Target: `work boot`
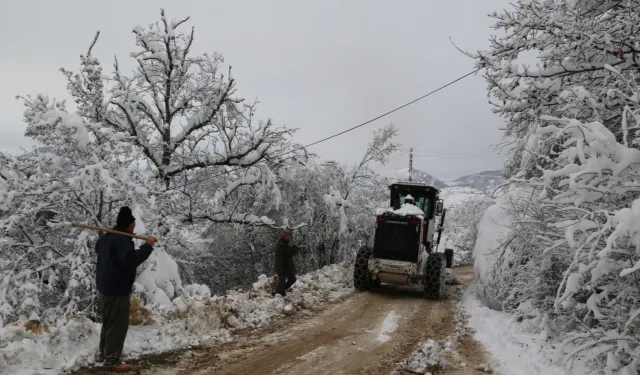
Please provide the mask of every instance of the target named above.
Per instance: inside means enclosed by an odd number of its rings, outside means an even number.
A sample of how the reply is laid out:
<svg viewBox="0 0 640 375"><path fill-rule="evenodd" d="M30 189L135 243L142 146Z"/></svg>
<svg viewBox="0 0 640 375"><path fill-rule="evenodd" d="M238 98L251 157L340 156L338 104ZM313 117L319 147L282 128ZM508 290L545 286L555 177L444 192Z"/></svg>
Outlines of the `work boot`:
<svg viewBox="0 0 640 375"><path fill-rule="evenodd" d="M101 364L105 362L104 354L103 354L99 352L95 354L95 362ZM120 357L121 360L125 355L123 353Z"/></svg>
<svg viewBox="0 0 640 375"><path fill-rule="evenodd" d="M121 363L111 368L112 371L117 372L127 372L131 370L132 368L132 366L123 362L121 362Z"/></svg>

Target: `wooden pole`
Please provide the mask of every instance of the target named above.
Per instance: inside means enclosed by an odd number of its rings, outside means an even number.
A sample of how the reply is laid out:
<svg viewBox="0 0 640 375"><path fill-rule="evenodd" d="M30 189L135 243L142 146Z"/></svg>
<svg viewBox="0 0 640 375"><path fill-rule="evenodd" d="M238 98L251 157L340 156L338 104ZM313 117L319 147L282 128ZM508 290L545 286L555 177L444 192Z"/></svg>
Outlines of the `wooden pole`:
<svg viewBox="0 0 640 375"><path fill-rule="evenodd" d="M110 233L123 235L131 238L138 239L146 241L148 240L148 236L142 236L126 232L117 231L115 230L102 227L92 226L90 225L73 223L70 225L75 228L92 230Z"/></svg>

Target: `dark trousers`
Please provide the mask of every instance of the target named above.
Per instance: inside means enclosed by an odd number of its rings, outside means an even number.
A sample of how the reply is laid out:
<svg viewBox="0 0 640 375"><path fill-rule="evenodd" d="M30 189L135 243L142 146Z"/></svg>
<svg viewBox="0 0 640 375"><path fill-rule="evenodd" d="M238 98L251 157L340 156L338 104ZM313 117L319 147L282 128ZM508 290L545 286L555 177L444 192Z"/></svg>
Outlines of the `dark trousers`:
<svg viewBox="0 0 640 375"><path fill-rule="evenodd" d="M285 296L287 291L297 280L295 274L291 272L286 272L284 273L277 273L278 279L278 284L276 290L276 294L281 294L279 295Z"/></svg>
<svg viewBox="0 0 640 375"><path fill-rule="evenodd" d="M120 363L125 340L129 325L129 318L130 300L128 296L108 296L98 293L98 299L102 324L100 337L99 352L104 356L105 365L110 366L114 366Z"/></svg>

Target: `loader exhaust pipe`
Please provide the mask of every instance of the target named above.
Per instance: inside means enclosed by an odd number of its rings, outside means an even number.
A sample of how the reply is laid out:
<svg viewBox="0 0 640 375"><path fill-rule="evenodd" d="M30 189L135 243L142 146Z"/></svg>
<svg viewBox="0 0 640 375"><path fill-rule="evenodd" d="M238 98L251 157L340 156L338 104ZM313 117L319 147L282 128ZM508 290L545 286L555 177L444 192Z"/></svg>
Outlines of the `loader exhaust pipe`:
<svg viewBox="0 0 640 375"><path fill-rule="evenodd" d="M437 252L441 239L441 237L443 230L444 222L446 214L447 209L444 209L442 213L441 220L438 229L438 234L435 251Z"/></svg>

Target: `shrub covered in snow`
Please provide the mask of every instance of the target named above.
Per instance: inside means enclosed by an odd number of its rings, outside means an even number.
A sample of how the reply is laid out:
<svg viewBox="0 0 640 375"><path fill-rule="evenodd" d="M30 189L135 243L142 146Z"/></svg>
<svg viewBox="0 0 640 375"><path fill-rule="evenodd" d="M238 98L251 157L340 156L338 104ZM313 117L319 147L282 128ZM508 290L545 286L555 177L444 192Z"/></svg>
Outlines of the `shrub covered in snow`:
<svg viewBox="0 0 640 375"><path fill-rule="evenodd" d="M486 68L491 100L496 112L507 120L505 136L509 151L505 173L532 193L528 196L520 196L487 212L485 219L508 212L509 229L494 249L476 249L489 253L495 250L487 289L495 291L494 300L504 308L532 321L535 328L545 338L567 338L558 348L562 362L569 365L576 356L587 356L595 370L605 373L637 374L640 367L640 220L640 149L640 99L637 52L638 1L523 1L515 4L513 9L493 14L497 28L505 30L505 34L492 39L490 49L477 54L478 68ZM540 61L535 68L517 66L523 54L534 52Z"/></svg>
<svg viewBox="0 0 640 375"><path fill-rule="evenodd" d="M443 240L444 244L440 246L440 250L450 247L454 249L454 264L460 265L473 263L473 251L477 238L478 233L477 228L485 209L493 203L493 199L487 194L479 190L471 188L462 188L455 187L451 188L443 189L442 196L447 211L445 224L443 234Z"/></svg>

